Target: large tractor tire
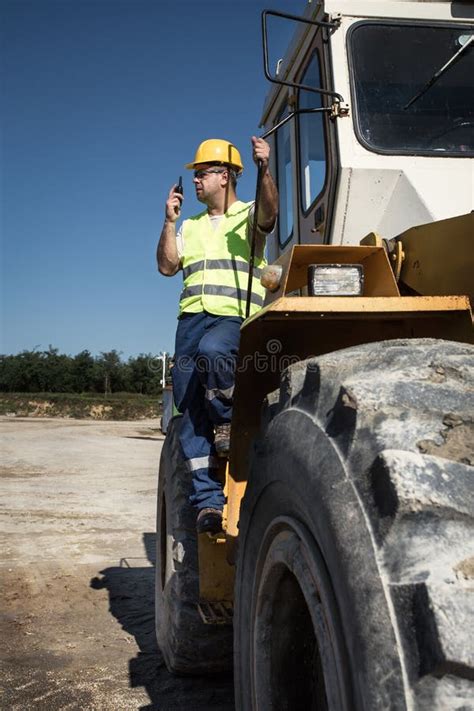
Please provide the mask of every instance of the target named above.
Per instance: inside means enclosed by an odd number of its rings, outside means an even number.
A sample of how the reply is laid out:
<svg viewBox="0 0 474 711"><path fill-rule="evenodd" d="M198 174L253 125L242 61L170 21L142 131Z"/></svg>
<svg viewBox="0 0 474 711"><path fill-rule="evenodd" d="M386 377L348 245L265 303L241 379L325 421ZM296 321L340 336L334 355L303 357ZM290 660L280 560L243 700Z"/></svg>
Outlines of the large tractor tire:
<svg viewBox="0 0 474 711"><path fill-rule="evenodd" d="M465 344L428 340L381 342L337 352L293 365L283 375L280 389L267 398L262 435L254 447L248 485L241 509L235 609L235 678L237 711L306 711L319 709L370 711L413 709L468 711L474 699L472 583L474 564L468 553L473 521L474 407L474 347Z"/></svg>
<svg viewBox="0 0 474 711"><path fill-rule="evenodd" d="M228 626L210 625L204 624L198 611L199 593L199 576L196 525L196 512L189 503L191 487L191 476L184 465L179 442L180 417L175 417L170 421L161 457L158 483L157 518L156 590L155 599L156 625L157 640L167 667L171 672L186 675L210 674L232 669L232 628Z"/></svg>

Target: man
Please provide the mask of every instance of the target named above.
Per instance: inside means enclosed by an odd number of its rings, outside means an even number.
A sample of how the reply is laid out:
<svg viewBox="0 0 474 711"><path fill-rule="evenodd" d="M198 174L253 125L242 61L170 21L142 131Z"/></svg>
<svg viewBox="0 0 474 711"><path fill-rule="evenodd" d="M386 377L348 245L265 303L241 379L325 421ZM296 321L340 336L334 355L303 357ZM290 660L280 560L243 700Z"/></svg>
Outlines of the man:
<svg viewBox="0 0 474 711"><path fill-rule="evenodd" d="M181 294L175 350L175 364L172 370L173 390L176 405L183 414L180 435L180 442L188 470L192 473L192 494L189 501L197 508L197 532L218 533L222 528L222 511L225 500L221 484L217 476L218 456L228 456L235 371L241 324L245 316L254 204L237 200L236 183L243 170L240 154L233 144L220 139L209 139L199 145L193 162L184 167L194 171L193 181L198 200L206 206L205 211L185 221L176 233L176 224L181 212L183 196L172 186L166 203L165 220L157 250L158 269L164 276L173 276L182 268L185 285ZM251 315L263 305L264 290L259 281L260 269L265 263L263 254L265 237L273 229L278 209L277 191L269 170L270 146L263 140L252 136L253 160L261 163L262 183L257 219L258 235L251 298Z"/></svg>

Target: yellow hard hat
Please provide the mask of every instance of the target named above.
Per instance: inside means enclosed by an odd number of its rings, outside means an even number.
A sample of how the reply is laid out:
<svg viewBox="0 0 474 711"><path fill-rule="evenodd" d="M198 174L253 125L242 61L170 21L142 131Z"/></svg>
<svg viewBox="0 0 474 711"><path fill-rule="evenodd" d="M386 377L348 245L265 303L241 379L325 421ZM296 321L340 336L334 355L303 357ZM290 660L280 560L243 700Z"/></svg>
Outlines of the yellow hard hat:
<svg viewBox="0 0 474 711"><path fill-rule="evenodd" d="M243 169L243 166L240 154L236 147L228 141L220 139L209 139L202 142L199 146L196 152L194 161L185 165L187 169L194 169L196 165L204 163L217 163L229 165L236 170L239 176Z"/></svg>

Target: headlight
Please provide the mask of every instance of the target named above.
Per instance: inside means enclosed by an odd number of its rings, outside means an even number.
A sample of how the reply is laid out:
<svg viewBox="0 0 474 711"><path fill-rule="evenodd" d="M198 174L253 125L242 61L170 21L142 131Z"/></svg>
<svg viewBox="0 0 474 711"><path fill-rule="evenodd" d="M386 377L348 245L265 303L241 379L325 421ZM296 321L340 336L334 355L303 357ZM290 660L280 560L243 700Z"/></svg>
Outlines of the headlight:
<svg viewBox="0 0 474 711"><path fill-rule="evenodd" d="M359 296L363 294L364 278L364 273L363 266L358 264L314 264L308 266L308 291L310 296Z"/></svg>

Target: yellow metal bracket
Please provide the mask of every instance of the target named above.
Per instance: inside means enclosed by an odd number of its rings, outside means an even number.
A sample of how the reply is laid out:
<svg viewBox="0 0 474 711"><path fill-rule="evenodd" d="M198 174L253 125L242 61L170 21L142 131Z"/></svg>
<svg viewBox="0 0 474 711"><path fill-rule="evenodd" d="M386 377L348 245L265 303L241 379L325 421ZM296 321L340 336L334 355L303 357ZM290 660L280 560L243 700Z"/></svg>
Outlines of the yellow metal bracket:
<svg viewBox="0 0 474 711"><path fill-rule="evenodd" d="M228 508L226 503L223 513L223 526L224 532L213 536L206 533L198 535L199 582L201 607L204 611L204 603L231 603L233 599L233 593L235 569L227 560L227 540L226 536ZM229 466L227 460L222 460L222 465L218 474L223 480L226 501L228 497Z"/></svg>
<svg viewBox="0 0 474 711"><path fill-rule="evenodd" d="M360 242L361 245L377 247L383 247L383 239L379 234L375 232L371 232L363 238Z"/></svg>
<svg viewBox="0 0 474 711"><path fill-rule="evenodd" d="M383 238L376 232L371 232L359 242L363 246L384 247L396 280L398 282L401 274L402 266L405 256L402 243L400 240L387 240Z"/></svg>
<svg viewBox="0 0 474 711"><path fill-rule="evenodd" d="M234 567L229 564L227 560L226 549L226 540L224 536L210 536L207 534L199 534L198 539L199 573L200 600L212 603L223 602L231 602L233 598L234 576Z"/></svg>

